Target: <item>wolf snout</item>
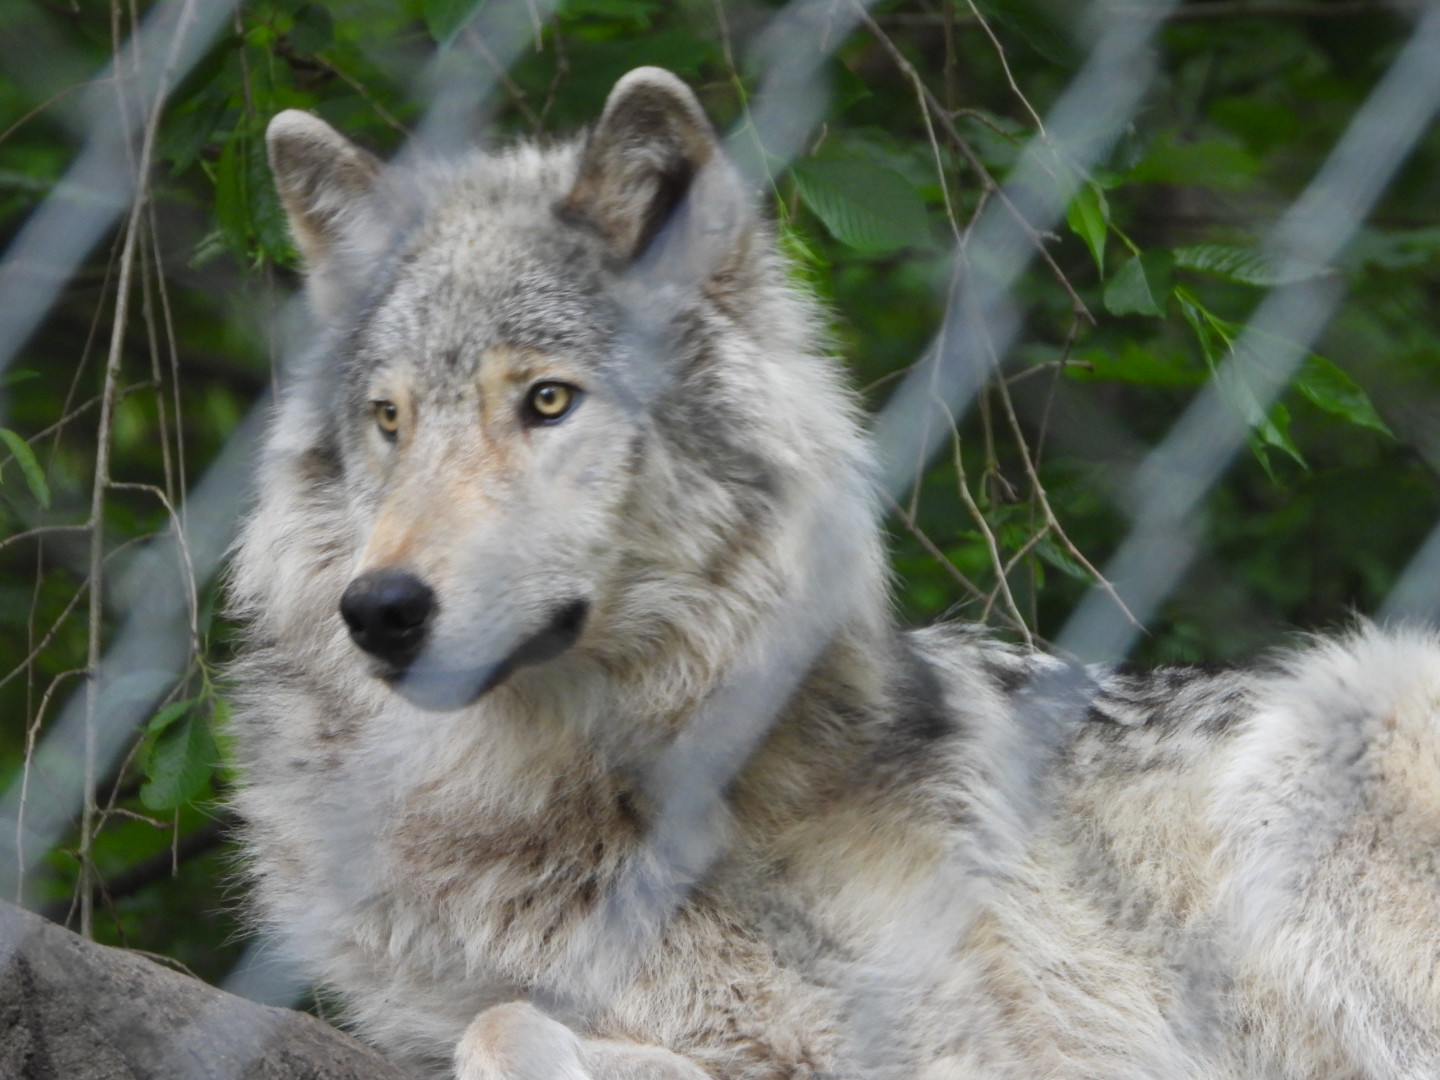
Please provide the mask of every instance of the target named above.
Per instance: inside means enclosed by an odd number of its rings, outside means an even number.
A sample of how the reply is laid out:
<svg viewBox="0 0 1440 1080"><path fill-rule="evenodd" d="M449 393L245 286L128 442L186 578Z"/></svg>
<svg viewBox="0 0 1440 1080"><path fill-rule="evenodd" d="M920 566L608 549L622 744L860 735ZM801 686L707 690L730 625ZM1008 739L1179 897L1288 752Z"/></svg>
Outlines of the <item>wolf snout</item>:
<svg viewBox="0 0 1440 1080"><path fill-rule="evenodd" d="M401 568L363 572L348 585L340 601L340 612L356 645L397 669L404 669L418 654L437 606L434 591L414 574Z"/></svg>

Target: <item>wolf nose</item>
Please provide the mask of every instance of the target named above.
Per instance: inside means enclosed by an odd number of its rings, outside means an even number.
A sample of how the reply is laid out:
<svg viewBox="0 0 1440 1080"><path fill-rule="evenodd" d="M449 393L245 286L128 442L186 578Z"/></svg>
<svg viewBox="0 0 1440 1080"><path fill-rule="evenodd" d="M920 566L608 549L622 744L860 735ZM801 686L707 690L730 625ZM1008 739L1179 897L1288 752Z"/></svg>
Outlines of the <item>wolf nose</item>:
<svg viewBox="0 0 1440 1080"><path fill-rule="evenodd" d="M341 596L340 611L354 641L359 647L392 665L402 668L409 664L419 651L427 631L427 625L436 608L434 592L423 582L409 571L391 569L366 572L353 580Z"/></svg>

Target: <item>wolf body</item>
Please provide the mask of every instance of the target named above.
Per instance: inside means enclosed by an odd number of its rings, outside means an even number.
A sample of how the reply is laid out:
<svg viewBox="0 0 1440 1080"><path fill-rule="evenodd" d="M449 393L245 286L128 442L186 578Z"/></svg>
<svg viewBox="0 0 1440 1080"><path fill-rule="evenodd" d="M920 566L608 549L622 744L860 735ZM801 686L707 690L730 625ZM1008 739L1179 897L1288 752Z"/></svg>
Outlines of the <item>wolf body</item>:
<svg viewBox="0 0 1440 1080"><path fill-rule="evenodd" d="M352 1026L421 1078L1065 1077L1440 1077L1440 763L1436 732L1440 655L1433 635L1364 630L1243 672L1082 670L956 626L900 631L890 612L869 448L810 299L795 288L691 93L668 73L644 68L621 80L586 138L385 169L317 119L286 112L270 128L271 163L305 263L320 340L279 407L231 585L249 643L236 668L239 793L259 919L341 1004Z"/></svg>

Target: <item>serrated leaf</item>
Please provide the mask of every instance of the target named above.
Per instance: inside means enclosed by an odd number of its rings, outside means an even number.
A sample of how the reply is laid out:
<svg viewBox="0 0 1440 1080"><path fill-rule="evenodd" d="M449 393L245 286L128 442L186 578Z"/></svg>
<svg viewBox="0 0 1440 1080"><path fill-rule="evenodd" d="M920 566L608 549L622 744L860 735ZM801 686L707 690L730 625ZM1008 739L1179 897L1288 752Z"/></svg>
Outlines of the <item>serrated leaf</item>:
<svg viewBox="0 0 1440 1080"><path fill-rule="evenodd" d="M1356 425L1380 432L1393 438L1393 434L1381 418L1365 391L1335 364L1315 354L1309 354L1292 384L1300 394L1323 411L1342 418Z"/></svg>
<svg viewBox="0 0 1440 1080"><path fill-rule="evenodd" d="M1131 259L1107 282L1103 295L1105 306L1112 314L1120 315L1135 314L1161 317L1170 291L1171 260L1167 252L1153 251Z"/></svg>
<svg viewBox="0 0 1440 1080"><path fill-rule="evenodd" d="M914 186L897 172L859 158L828 157L807 159L796 163L791 172L802 198L835 238L858 250L876 255L926 243L929 235L924 203Z"/></svg>
<svg viewBox="0 0 1440 1080"><path fill-rule="evenodd" d="M1039 558L1072 579L1088 583L1094 582L1091 574L1064 548L1049 536L1044 536L1037 542L1034 549Z"/></svg>
<svg viewBox="0 0 1440 1080"><path fill-rule="evenodd" d="M1239 283L1263 287L1274 287L1313 279L1329 272L1327 268L1303 264L1297 261L1279 262L1258 249L1235 245L1205 244L1179 248L1174 251L1175 266L1207 273Z"/></svg>
<svg viewBox="0 0 1440 1080"><path fill-rule="evenodd" d="M1103 278L1105 246L1108 234L1109 210L1103 191L1095 182L1086 181L1079 188L1067 212L1067 221L1070 227L1089 247L1099 272Z"/></svg>
<svg viewBox="0 0 1440 1080"><path fill-rule="evenodd" d="M145 729L148 734L157 735L168 729L173 723L186 715L197 703L193 700L185 700L172 703L162 708L148 721Z"/></svg>
<svg viewBox="0 0 1440 1080"><path fill-rule="evenodd" d="M147 777L139 792L142 805L153 811L172 810L195 798L204 790L218 759L218 753L206 718L191 709L183 721L170 723L156 740L148 759L146 770Z"/></svg>
<svg viewBox="0 0 1440 1080"><path fill-rule="evenodd" d="M426 25L434 40L443 45L448 45L484 4L487 0L423 0L423 15Z"/></svg>
<svg viewBox="0 0 1440 1080"><path fill-rule="evenodd" d="M50 504L50 490L44 476L43 470L29 445L15 432L7 428L0 428L0 438L15 458L24 480L32 495L42 508L48 508Z"/></svg>

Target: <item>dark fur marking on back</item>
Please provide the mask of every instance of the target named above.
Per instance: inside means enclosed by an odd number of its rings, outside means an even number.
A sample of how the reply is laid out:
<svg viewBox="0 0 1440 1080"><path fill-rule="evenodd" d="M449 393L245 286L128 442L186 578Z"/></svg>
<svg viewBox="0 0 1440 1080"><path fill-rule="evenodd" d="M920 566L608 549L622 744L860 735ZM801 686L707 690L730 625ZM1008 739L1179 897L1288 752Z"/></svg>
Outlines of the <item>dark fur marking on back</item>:
<svg viewBox="0 0 1440 1080"><path fill-rule="evenodd" d="M1101 692L1084 719L1120 731L1141 727L1156 729L1162 738L1186 729L1217 737L1223 735L1252 712L1253 702L1248 684L1235 682L1233 665L1209 662L1174 665L1153 669L1116 668L1103 680Z"/></svg>
<svg viewBox="0 0 1440 1080"><path fill-rule="evenodd" d="M957 725L947 706L941 681L930 664L913 646L903 634L898 639L899 660L898 675L893 691L895 698L895 732L909 740L923 744L929 744L954 733Z"/></svg>
<svg viewBox="0 0 1440 1080"><path fill-rule="evenodd" d="M1008 696L1016 694L1025 687L1029 680L1029 672L1022 666L1002 663L997 659L987 656L982 661L984 675Z"/></svg>

